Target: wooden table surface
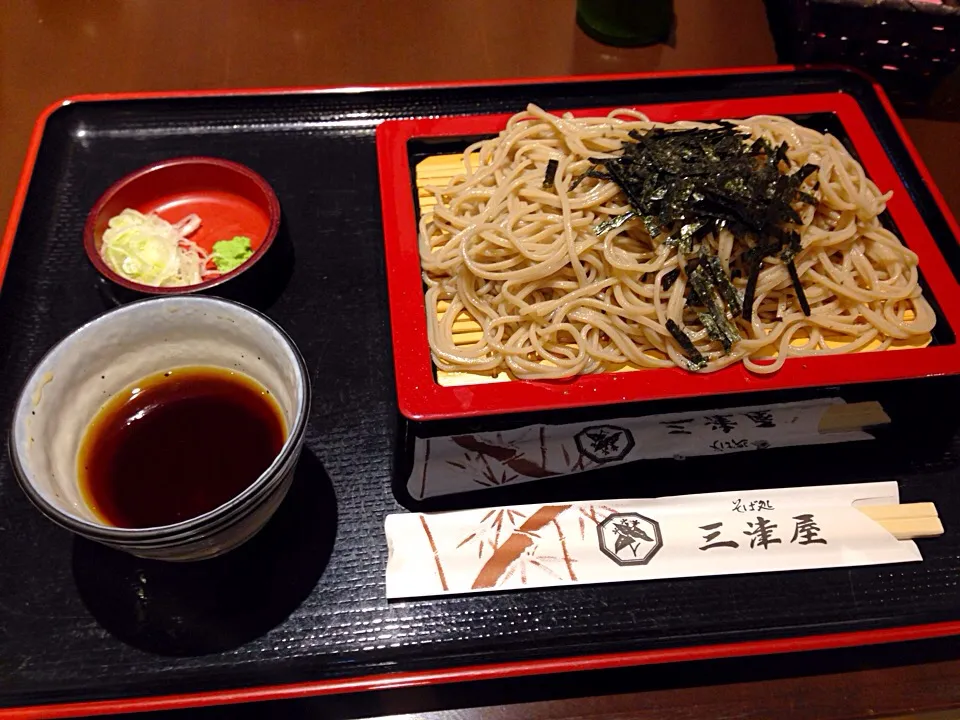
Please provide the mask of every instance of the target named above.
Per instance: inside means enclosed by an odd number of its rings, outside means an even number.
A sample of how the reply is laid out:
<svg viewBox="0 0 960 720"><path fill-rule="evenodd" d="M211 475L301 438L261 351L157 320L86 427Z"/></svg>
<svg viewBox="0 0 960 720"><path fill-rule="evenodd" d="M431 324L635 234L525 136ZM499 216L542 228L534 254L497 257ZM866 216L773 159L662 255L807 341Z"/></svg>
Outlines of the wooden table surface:
<svg viewBox="0 0 960 720"><path fill-rule="evenodd" d="M62 97L78 93L207 88L347 85L727 67L777 62L761 0L676 0L677 26L675 43L631 50L606 47L586 38L575 26L573 0L0 0L0 217L8 212L33 121L45 106ZM281 707L252 706L195 713L199 717L368 717L387 714L443 720L485 718L850 718L904 716L931 718L960 717L950 710L960 706L960 643L942 642L759 660L712 662L678 668L648 668L474 687L413 690ZM960 127L952 123L910 118L906 126L956 214L960 215Z"/></svg>

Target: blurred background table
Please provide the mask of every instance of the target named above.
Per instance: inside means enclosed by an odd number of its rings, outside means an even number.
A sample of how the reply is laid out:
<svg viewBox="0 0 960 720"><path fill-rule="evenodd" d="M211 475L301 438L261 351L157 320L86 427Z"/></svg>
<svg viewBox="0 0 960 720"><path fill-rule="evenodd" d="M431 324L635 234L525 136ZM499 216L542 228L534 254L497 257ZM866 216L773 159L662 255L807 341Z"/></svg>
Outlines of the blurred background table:
<svg viewBox="0 0 960 720"><path fill-rule="evenodd" d="M775 64L777 56L762 0L676 0L676 36L671 43L630 50L596 44L576 28L573 0L0 0L0 217L8 213L33 121L44 107L62 97L79 93L256 87L354 85L677 70ZM444 720L484 718L771 718L960 717L960 642L937 642L753 660L736 660L540 679L536 678L457 688L410 689L355 698L336 698L277 706L252 706L194 712L197 717L362 717L396 715ZM935 103L905 121L909 131L955 214L960 215L960 124L944 120Z"/></svg>

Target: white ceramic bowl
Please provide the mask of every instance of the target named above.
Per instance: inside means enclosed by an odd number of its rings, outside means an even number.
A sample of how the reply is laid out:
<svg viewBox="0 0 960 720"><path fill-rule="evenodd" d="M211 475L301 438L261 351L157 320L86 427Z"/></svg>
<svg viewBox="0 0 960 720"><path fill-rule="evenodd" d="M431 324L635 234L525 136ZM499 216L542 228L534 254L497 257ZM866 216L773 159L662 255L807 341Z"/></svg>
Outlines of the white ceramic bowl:
<svg viewBox="0 0 960 720"><path fill-rule="evenodd" d="M29 498L49 519L84 537L144 557L175 561L198 560L222 554L252 537L273 514L289 489L302 444L310 407L310 384L305 362L291 339L271 320L246 306L217 298L193 295L144 300L107 312L71 333L48 351L29 376L17 402L9 442L10 458L18 481ZM172 368L199 365L241 370L270 391L283 413L289 433L276 459L252 485L227 503L196 518L166 526L140 529L118 528L101 522L82 500L76 467L79 444L90 421L109 398L143 377Z"/></svg>

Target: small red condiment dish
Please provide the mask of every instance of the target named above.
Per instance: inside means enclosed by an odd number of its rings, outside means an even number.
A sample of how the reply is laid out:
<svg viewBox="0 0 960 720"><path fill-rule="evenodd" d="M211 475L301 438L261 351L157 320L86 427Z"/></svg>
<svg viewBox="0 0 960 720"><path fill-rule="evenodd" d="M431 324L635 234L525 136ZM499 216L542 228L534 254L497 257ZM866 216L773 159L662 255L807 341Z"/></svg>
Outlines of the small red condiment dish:
<svg viewBox="0 0 960 720"><path fill-rule="evenodd" d="M221 295L257 304L254 298L265 293L264 283L274 278L263 277L266 273L257 270L275 242L280 228L281 212L277 196L265 179L253 170L239 163L215 157L190 156L164 160L147 166L125 176L109 187L95 204L88 216L84 231L84 247L90 261L100 274L107 297L116 304L145 297L197 293ZM193 212L201 218L201 226L189 238L210 253L215 242L241 236L250 237L253 255L237 268L212 279L192 285L169 287L157 287L141 284L124 277L110 268L100 255L100 245L109 220L128 207L145 214L155 213L172 224Z"/></svg>

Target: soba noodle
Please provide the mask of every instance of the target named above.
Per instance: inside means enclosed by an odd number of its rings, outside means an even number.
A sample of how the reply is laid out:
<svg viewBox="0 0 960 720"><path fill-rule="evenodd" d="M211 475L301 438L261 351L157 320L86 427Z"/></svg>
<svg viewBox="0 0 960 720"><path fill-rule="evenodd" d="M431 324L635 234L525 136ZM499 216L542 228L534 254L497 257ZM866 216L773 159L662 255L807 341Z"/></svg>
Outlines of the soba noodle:
<svg viewBox="0 0 960 720"><path fill-rule="evenodd" d="M754 373L776 372L789 357L888 348L892 342L930 334L936 319L918 284L918 257L878 220L891 194L882 194L838 140L774 115L730 121L775 146L786 140L791 168L810 163L818 167L804 187L818 202L801 208L801 249L794 261L812 313L802 313L785 263L766 257L759 273L750 321L728 317L742 337L726 352L685 304L686 277L683 271L668 289L662 289L663 276L685 262L665 233L652 238L637 217L598 236L593 229L600 222L632 210L618 186L605 178L587 178L571 189L572 180L594 166L590 158L615 158L629 131L655 127L642 113L622 108L605 117L578 118L554 116L533 105L511 118L498 137L473 144L464 152L464 171L443 187L429 187L437 203L420 222L420 254L425 282L429 340L437 369L492 374L504 371L516 378L544 379L607 371L627 365L637 367L692 366L665 324L671 319L683 328L707 362L704 371L714 371L740 361ZM741 266L742 242L724 228L703 238L743 297L748 272ZM483 331L476 343L456 344L454 322L465 312ZM545 170L550 159L558 162L553 188L544 188ZM703 127L686 121L668 127Z"/></svg>

